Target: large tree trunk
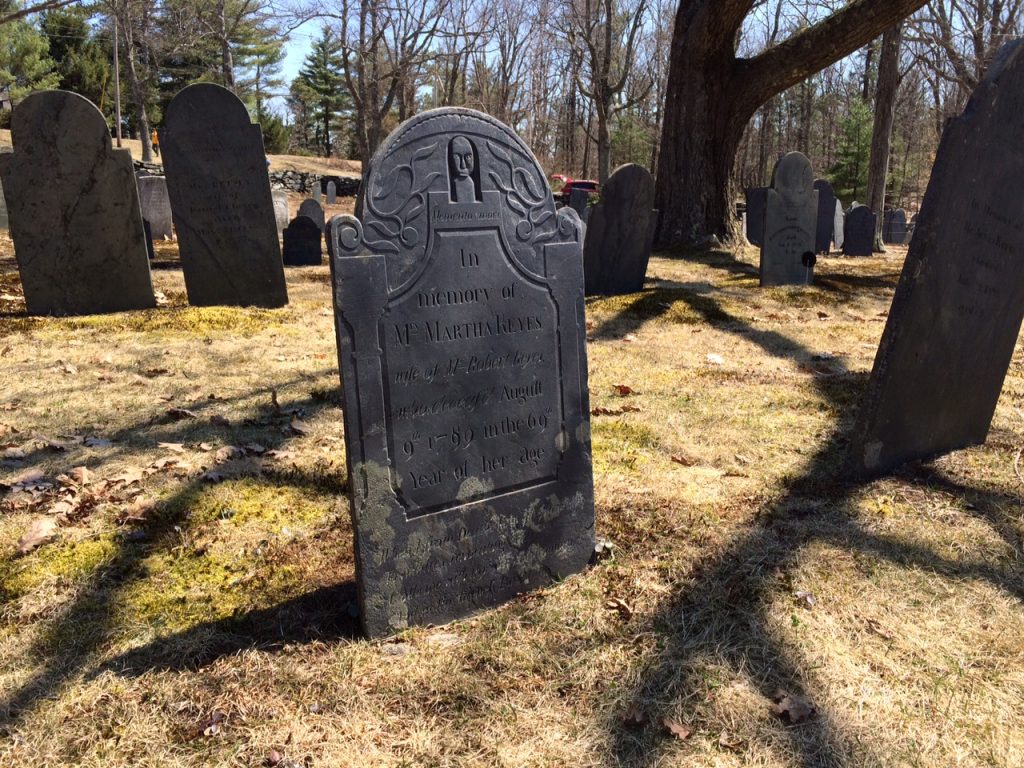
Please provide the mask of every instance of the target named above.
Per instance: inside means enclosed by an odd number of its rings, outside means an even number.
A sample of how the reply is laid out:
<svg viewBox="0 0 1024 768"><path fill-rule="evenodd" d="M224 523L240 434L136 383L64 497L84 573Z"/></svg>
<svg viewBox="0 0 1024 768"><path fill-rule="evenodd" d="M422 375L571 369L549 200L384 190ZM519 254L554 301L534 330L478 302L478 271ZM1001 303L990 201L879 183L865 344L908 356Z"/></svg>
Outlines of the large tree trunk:
<svg viewBox="0 0 1024 768"><path fill-rule="evenodd" d="M837 12L752 59L736 59L734 51L736 35L756 0L680 0L674 27L656 192L657 206L661 213L657 239L662 246L703 240L712 234L724 239L739 231L732 210L731 174L739 143L748 120L765 101L849 54L925 4L926 0L855 0Z"/></svg>
<svg viewBox="0 0 1024 768"><path fill-rule="evenodd" d="M885 252L882 236L884 220L885 195L891 148L891 142L899 77L899 54L902 35L902 24L897 24L884 33L879 64L878 84L876 93L874 123L869 168L867 206L878 214L876 224L875 251Z"/></svg>

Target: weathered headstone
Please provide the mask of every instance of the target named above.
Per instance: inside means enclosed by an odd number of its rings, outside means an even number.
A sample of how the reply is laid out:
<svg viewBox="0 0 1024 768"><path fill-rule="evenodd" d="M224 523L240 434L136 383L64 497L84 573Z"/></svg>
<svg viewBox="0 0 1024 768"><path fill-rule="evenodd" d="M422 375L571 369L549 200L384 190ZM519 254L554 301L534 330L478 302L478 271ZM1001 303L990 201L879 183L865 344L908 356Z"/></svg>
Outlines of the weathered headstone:
<svg viewBox="0 0 1024 768"><path fill-rule="evenodd" d="M748 242L757 247L762 246L764 241L765 213L767 202L767 188L751 188L746 190L746 235Z"/></svg>
<svg viewBox="0 0 1024 768"><path fill-rule="evenodd" d="M153 238L164 240L173 238L173 229L172 214L166 181L164 177L155 176L139 177L137 182L143 219L149 223Z"/></svg>
<svg viewBox="0 0 1024 768"><path fill-rule="evenodd" d="M907 221L906 212L902 209L898 209L894 210L890 209L885 212L883 223L883 244L897 244L902 245L906 243L907 235Z"/></svg>
<svg viewBox="0 0 1024 768"><path fill-rule="evenodd" d="M15 108L12 119L13 153L0 154L0 180L7 193L11 232L29 314L74 315L150 308L156 305L149 271L144 227L130 152L112 149L109 131L101 112L84 97L65 91L42 91L29 96Z"/></svg>
<svg viewBox="0 0 1024 768"><path fill-rule="evenodd" d="M841 201L836 199L835 203L834 222L833 228L834 236L835 248L837 252L842 252L844 247L845 237L845 213Z"/></svg>
<svg viewBox="0 0 1024 768"><path fill-rule="evenodd" d="M764 243L761 250L760 271L760 285L765 286L794 285L810 285L813 281L813 268L816 261L815 246L818 218L818 192L814 188L814 179L810 161L800 152L790 152L779 160L774 169L772 187L768 190L765 217Z"/></svg>
<svg viewBox="0 0 1024 768"><path fill-rule="evenodd" d="M1024 194L1019 193L1024 177L1024 147L1020 144L1021 116L1024 111L1024 40L1004 45L971 98L963 115L947 123L922 207L914 240L908 253L851 442L850 469L857 475L880 474L908 461L923 459L985 441L1024 318Z"/></svg>
<svg viewBox="0 0 1024 768"><path fill-rule="evenodd" d="M321 181L319 176L312 181L312 190L311 199L315 200L317 203L321 203L322 194Z"/></svg>
<svg viewBox="0 0 1024 768"><path fill-rule="evenodd" d="M260 125L252 124L246 106L230 91L215 84L203 83L187 86L170 101L160 139L189 303L200 306L223 305L278 307L287 304L287 292Z"/></svg>
<svg viewBox="0 0 1024 768"><path fill-rule="evenodd" d="M819 179L815 181L813 186L818 192L816 239L815 249L817 253L830 253L834 237L835 213L836 198L832 185L826 180Z"/></svg>
<svg viewBox="0 0 1024 768"><path fill-rule="evenodd" d="M283 233L289 222L289 202L287 192L283 191L273 191L272 195L275 219L275 224L279 235Z"/></svg>
<svg viewBox="0 0 1024 768"><path fill-rule="evenodd" d="M847 214L845 218L845 227L843 253L848 256L872 256L874 247L877 217L870 209L863 205L855 204Z"/></svg>
<svg viewBox="0 0 1024 768"><path fill-rule="evenodd" d="M323 233L325 227L325 215L324 210L320 203L313 199L305 199L300 205L297 216L309 218L316 222Z"/></svg>
<svg viewBox="0 0 1024 768"><path fill-rule="evenodd" d="M362 623L369 635L386 635L413 624L438 624L501 603L522 592L547 585L585 567L593 550L594 521L587 385L581 223L568 207L556 213L546 177L528 147L508 128L481 112L451 108L424 112L399 126L383 144L369 167L362 221L350 216L332 219L334 296L345 409L345 429Z"/></svg>
<svg viewBox="0 0 1024 768"><path fill-rule="evenodd" d="M327 185L327 190L326 194L327 204L332 205L336 204L337 200L337 189L335 181L330 181Z"/></svg>
<svg viewBox="0 0 1024 768"><path fill-rule="evenodd" d="M574 188L570 190L568 205L580 216L581 220L586 220L589 204L590 194L588 190Z"/></svg>
<svg viewBox="0 0 1024 768"><path fill-rule="evenodd" d="M647 168L629 163L616 169L602 189L600 202L591 208L584 249L584 270L587 295L620 295L642 290L651 251L655 224L654 205L654 181Z"/></svg>
<svg viewBox="0 0 1024 768"><path fill-rule="evenodd" d="M290 222L283 234L283 254L284 264L288 266L309 266L322 264L322 245L323 233L316 222L306 216L298 216Z"/></svg>

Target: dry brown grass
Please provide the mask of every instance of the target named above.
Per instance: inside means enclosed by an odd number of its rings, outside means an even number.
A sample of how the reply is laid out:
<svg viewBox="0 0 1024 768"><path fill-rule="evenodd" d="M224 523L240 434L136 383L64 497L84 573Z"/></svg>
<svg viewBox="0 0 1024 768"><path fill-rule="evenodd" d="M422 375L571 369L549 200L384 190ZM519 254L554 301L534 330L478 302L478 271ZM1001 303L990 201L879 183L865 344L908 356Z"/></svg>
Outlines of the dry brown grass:
<svg viewBox="0 0 1024 768"><path fill-rule="evenodd" d="M259 766L276 751L285 766L1019 766L1024 764L1024 521L1014 459L1022 443L1023 350L1015 354L989 443L871 484L845 485L835 475L899 271L899 254L867 260L822 260L815 289L758 289L752 253L654 259L644 293L589 302L592 406L641 410L593 419L598 529L617 544L617 557L555 587L442 629L415 629L390 642L367 642L354 635L351 549L327 268L287 270L292 304L279 311L188 308L169 243L153 276L172 306L155 312L65 320L20 318L18 301L0 302L0 400L3 440L28 454L0 470L0 483L38 467L49 480L85 464L94 483L175 459L132 485L110 488L99 505L59 528L59 540L18 559L14 545L34 517L52 512L53 492L7 494L0 518L0 757L9 765ZM809 698L819 714L802 725L788 726L769 712L770 696L780 687ZM218 447L256 443L291 455L213 461ZM0 240L0 293L18 292L7 241ZM663 717L692 729L684 741L665 730ZM170 421L170 407L188 408L198 418ZM229 477L219 484L201 479L210 468ZM310 427L304 436L289 426L296 415ZM86 446L83 437L104 437L110 445ZM613 384L637 390L622 399ZM813 592L813 608L795 594ZM630 608L609 610L611 597Z"/></svg>

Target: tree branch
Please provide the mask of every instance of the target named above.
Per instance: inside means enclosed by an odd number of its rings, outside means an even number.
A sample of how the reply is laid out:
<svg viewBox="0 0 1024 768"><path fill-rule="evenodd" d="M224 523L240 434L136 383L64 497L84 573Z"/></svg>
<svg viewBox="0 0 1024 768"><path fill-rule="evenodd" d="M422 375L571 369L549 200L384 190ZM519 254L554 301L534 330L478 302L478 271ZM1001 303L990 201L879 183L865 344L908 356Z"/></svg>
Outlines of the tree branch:
<svg viewBox="0 0 1024 768"><path fill-rule="evenodd" d="M35 13L61 8L72 4L78 0L48 0L50 1L38 3L0 17L0 25L15 21L22 18Z"/></svg>

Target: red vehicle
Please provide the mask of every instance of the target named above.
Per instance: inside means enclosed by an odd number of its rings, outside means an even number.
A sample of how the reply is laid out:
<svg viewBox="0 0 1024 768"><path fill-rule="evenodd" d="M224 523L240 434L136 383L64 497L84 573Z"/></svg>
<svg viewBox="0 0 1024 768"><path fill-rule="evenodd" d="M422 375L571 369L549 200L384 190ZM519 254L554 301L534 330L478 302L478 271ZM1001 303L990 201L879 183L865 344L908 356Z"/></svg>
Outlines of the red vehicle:
<svg viewBox="0 0 1024 768"><path fill-rule="evenodd" d="M572 190L586 190L591 198L599 194L600 188L599 183L594 180L577 180L569 179L565 183L562 189L558 194L556 199L563 204L568 204Z"/></svg>

